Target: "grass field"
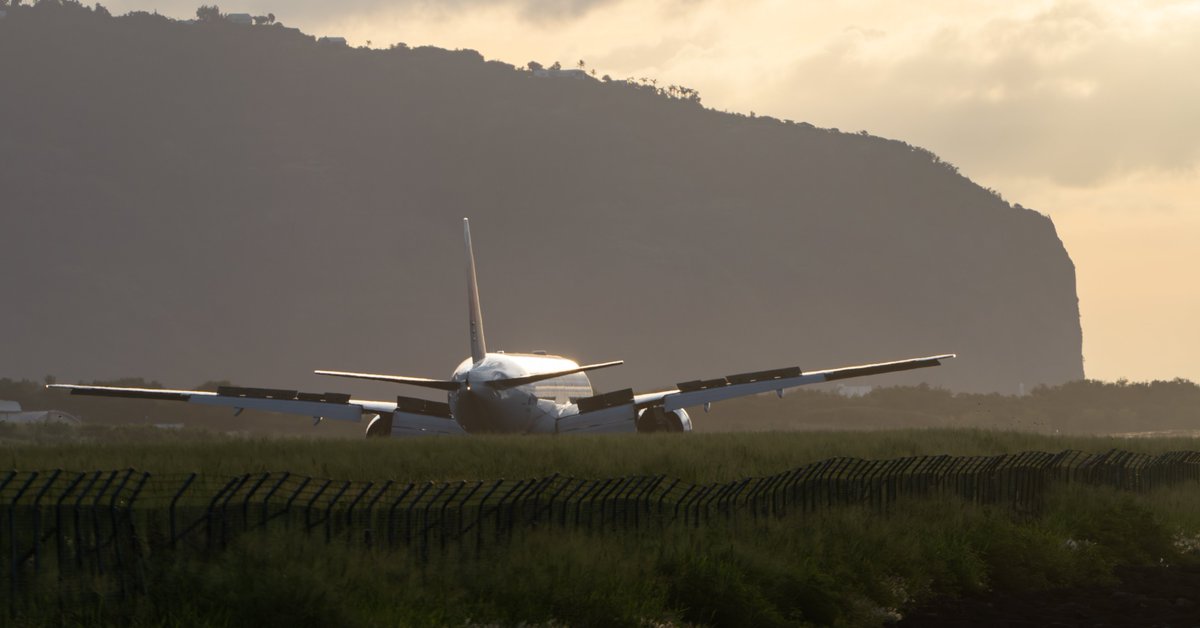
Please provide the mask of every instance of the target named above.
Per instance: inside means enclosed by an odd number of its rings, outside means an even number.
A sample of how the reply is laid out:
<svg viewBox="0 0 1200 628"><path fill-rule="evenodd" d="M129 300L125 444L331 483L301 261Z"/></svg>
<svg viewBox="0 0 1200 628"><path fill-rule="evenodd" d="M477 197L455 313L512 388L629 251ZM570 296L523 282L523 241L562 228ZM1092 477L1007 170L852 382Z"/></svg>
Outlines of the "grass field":
<svg viewBox="0 0 1200 628"><path fill-rule="evenodd" d="M437 552L424 564L406 550L386 551L344 546L283 529L248 534L217 555L156 554L146 565L147 589L128 602L73 606L60 615L52 583L21 603L22 625L236 626L338 626L514 624L600 626L618 625L877 626L932 598L991 589L1022 590L1108 582L1114 566L1197 560L1200 537L1200 487L1188 485L1141 495L1079 485L1052 490L1038 516L1018 515L1005 506L980 506L949 498L901 501L885 516L854 506L776 519L598 532L532 528L476 557ZM1200 449L1200 439L1063 437L1017 432L945 429L868 432L815 432L563 437L487 437L372 440L245 439L200 432L167 432L146 428L20 428L0 427L0 465L11 468L87 470L131 467L160 474L195 471L214 476L279 470L340 479L452 480L534 477L557 473L587 478L659 473L698 483L765 475L836 456L876 459L928 454L976 455L1072 449L1094 452L1115 448L1148 453Z"/></svg>
<svg viewBox="0 0 1200 628"><path fill-rule="evenodd" d="M929 454L988 455L1034 450L1055 452L1070 449L1092 452L1120 449L1148 453L1200 449L1200 438L1166 438L1060 437L1021 432L941 429L859 432L776 432L664 435L620 435L568 437L531 436L486 436L376 440L244 439L200 432L167 432L146 428L0 427L0 467L22 470L63 469L73 471L130 468L156 473L199 472L210 476L275 471L339 479L415 481L541 477L555 473L586 478L661 474L691 482L707 482L773 474L812 462L840 456L880 459Z"/></svg>
<svg viewBox="0 0 1200 628"><path fill-rule="evenodd" d="M128 601L58 606L53 582L19 604L18 625L225 626L433 626L456 625L623 626L878 626L933 598L994 589L1017 591L1109 583L1115 565L1148 565L1196 560L1192 549L1200 526L1200 510L1193 486L1140 495L1084 486L1054 491L1039 518L1014 517L1007 508L979 506L950 499L908 501L883 517L859 508L839 508L813 515L692 527L678 523L659 529L592 532L551 528L531 529L476 556L435 552L426 563L406 551L378 551L325 543L292 529L248 534L216 555L159 554L146 565L147 589Z"/></svg>

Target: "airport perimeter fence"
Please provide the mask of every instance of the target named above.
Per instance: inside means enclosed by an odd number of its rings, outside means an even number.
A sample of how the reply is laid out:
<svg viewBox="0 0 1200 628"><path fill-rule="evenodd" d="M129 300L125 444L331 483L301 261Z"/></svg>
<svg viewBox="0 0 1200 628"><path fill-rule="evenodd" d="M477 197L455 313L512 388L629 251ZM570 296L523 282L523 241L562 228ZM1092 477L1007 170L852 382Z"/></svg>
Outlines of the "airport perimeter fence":
<svg viewBox="0 0 1200 628"><path fill-rule="evenodd" d="M877 461L837 457L774 475L708 484L692 484L660 475L588 480L556 475L536 479L413 483L392 481L338 481L279 472L216 477L187 474L152 474L135 470L0 472L0 595L15 616L18 605L34 603L28 592L49 583L60 604L71 598L130 597L147 588L147 558L166 553L179 560L221 550L240 534L285 529L300 531L320 542L412 551L420 561L451 548L462 557L477 556L490 545L506 542L522 531L545 526L600 532L680 524L698 526L717 520L737 521L817 511L838 506L860 506L884 513L896 500L911 496L952 496L978 503L1007 505L1022 512L1036 513L1049 483L1074 482L1138 491L1185 482L1200 482L1200 452L1176 452L1153 456L1114 450L1103 454L1030 452L985 457L921 456Z"/></svg>

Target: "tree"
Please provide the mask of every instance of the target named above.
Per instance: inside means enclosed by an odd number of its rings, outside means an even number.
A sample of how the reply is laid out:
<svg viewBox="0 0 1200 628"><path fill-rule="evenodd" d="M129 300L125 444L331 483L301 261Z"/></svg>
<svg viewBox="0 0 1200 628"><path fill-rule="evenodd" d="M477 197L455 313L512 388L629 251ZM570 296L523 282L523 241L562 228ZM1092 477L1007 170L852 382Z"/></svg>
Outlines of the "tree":
<svg viewBox="0 0 1200 628"><path fill-rule="evenodd" d="M584 60L580 59L577 63L577 67L580 69L584 69L586 65Z"/></svg>
<svg viewBox="0 0 1200 628"><path fill-rule="evenodd" d="M272 13L268 13L267 18L268 24L274 24L276 21L276 16Z"/></svg>
<svg viewBox="0 0 1200 628"><path fill-rule="evenodd" d="M549 69L553 71L556 71L561 70L561 64L557 61L555 61Z"/></svg>
<svg viewBox="0 0 1200 628"><path fill-rule="evenodd" d="M527 63L528 70L535 72L542 70L543 66L539 63L535 61L531 61Z"/></svg>
<svg viewBox="0 0 1200 628"><path fill-rule="evenodd" d="M196 9L196 16L199 21L213 22L221 20L222 16L219 7L216 5L202 5Z"/></svg>
<svg viewBox="0 0 1200 628"><path fill-rule="evenodd" d="M99 3L95 3L93 11L97 14L107 17L111 17L111 14L108 9Z"/></svg>

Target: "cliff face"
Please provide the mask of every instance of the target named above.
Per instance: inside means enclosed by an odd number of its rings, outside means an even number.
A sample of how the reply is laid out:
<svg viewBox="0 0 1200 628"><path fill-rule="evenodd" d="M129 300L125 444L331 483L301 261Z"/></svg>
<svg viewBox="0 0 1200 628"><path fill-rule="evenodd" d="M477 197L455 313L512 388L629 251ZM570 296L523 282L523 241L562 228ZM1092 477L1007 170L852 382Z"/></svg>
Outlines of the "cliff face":
<svg viewBox="0 0 1200 628"><path fill-rule="evenodd" d="M545 349L591 362L623 357L626 367L597 375L598 386L651 388L688 379L797 364L806 369L954 350L962 356L943 368L876 379L874 383L928 382L959 390L1004 392L1083 377L1074 268L1048 217L1006 203L923 151L898 141L719 113L633 85L534 76L469 52L427 48L375 51L323 45L290 28L178 23L145 14L110 19L81 9L17 9L0 22L0 121L0 266L1 377L59 375L62 380L136 374L179 386L222 377L249 384L348 389L306 374L314 367L443 376L468 352L460 216L472 217L489 349Z"/></svg>

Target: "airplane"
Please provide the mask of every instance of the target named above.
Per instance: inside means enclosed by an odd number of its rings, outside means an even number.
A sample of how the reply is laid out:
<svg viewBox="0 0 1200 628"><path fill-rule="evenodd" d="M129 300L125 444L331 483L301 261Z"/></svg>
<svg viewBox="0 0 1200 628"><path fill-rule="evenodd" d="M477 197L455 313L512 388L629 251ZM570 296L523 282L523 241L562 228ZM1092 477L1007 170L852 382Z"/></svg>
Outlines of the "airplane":
<svg viewBox="0 0 1200 628"><path fill-rule="evenodd" d="M486 345L469 221L463 218L467 265L470 356L461 362L448 380L357 372L317 370L320 375L386 382L446 391L447 403L401 396L394 402L351 399L350 394L301 392L294 390L221 386L216 392L61 384L51 384L46 387L70 390L71 394L180 401L202 405L232 407L236 416L246 409L311 416L316 424L325 419L360 421L368 416L366 437L503 433L538 433L561 434L631 432L691 432L694 426L686 408L705 407L717 401L774 391L782 398L785 390L797 386L935 366L956 355L946 354L807 372L795 367L736 374L714 379L688 381L660 391L634 394L631 388L595 395L586 373L623 364L620 360L583 365L546 352L521 353L489 352Z"/></svg>

